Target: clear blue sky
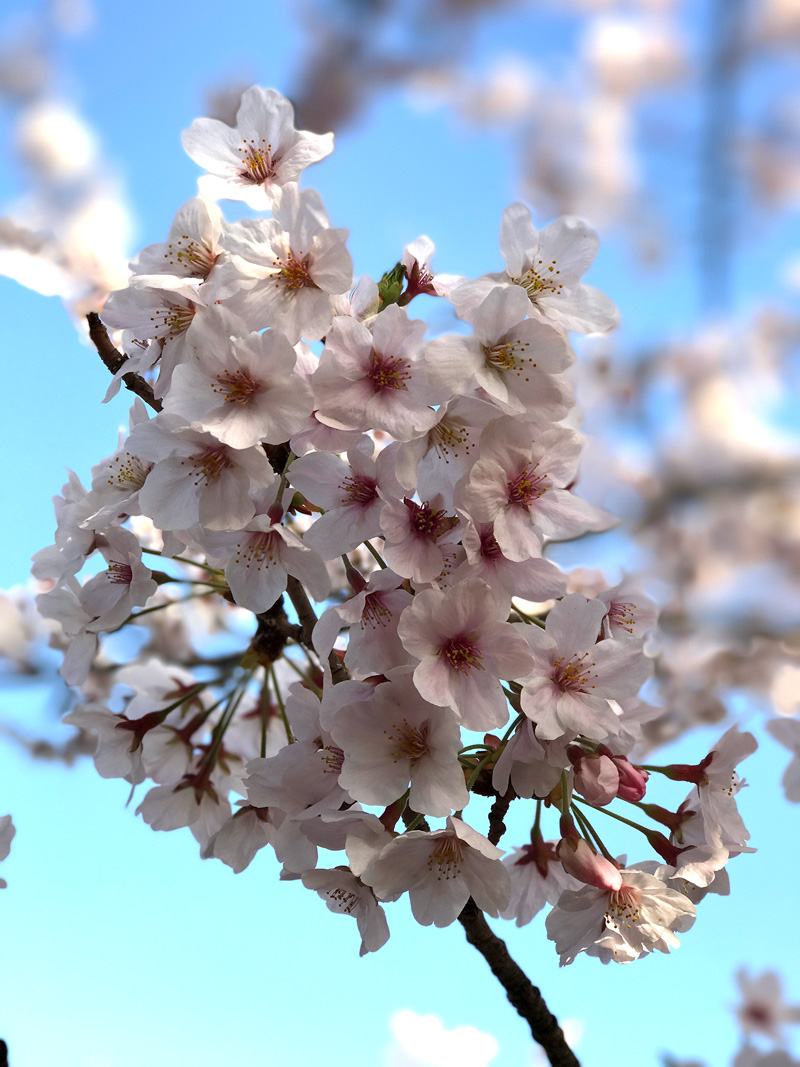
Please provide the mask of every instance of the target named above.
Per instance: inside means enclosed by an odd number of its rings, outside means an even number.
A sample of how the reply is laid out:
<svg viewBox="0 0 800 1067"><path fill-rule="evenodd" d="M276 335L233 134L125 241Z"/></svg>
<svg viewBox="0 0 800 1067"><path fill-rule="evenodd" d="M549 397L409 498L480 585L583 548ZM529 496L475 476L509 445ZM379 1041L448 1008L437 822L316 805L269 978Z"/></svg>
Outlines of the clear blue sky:
<svg viewBox="0 0 800 1067"><path fill-rule="evenodd" d="M88 760L70 769L24 759L12 745L0 744L0 815L11 810L19 831L1 873L10 883L0 898L0 1035L9 1041L12 1067L108 1067L239 1064L358 1067L381 1065L390 1042L389 1018L400 1007L439 1015L449 1028L470 1024L495 1036L501 1045L494 1067L518 1067L531 1061L527 1033L457 924L443 931L416 926L404 901L387 909L393 937L382 951L359 960L355 924L330 915L315 894L277 880L278 865L265 852L239 877L220 864L200 861L189 831L156 835L126 808L127 784L101 780ZM786 757L768 737L743 769L755 787L742 795L742 811L759 852L731 864L732 898L708 897L680 951L619 968L584 959L561 971L540 917L528 928L494 924L559 1016L582 1019L585 1030L578 1052L585 1067L607 1067L623 1058L635 1067L658 1067L661 1051L723 1067L735 1045L733 971L739 966L782 969L795 999L800 999L796 840L800 813L783 802L775 773ZM198 169L181 151L179 133L202 111L205 87L237 71L291 94L301 37L284 7L241 0L223 16L219 4L109 3L99 0L93 30L58 44L64 91L94 126L127 191L137 227L131 250L164 238L177 208L195 192ZM357 272L377 275L394 264L406 243L424 232L436 241L438 269L473 275L499 267L498 230L502 209L517 196L507 140L502 133L470 132L442 112L420 113L398 95L376 101L358 127L339 136L334 156L307 173L305 183L319 189L335 225L347 227ZM0 586L25 582L31 553L53 540L51 496L61 488L68 465L87 481L91 465L114 449L117 427L127 421L127 399L100 405L108 374L76 334L60 304L0 278L5 395L0 493L4 514ZM607 240L589 279L617 301L630 340L678 330L696 311L685 261L656 276L634 270L626 253ZM480 34L476 63L515 47L569 76L576 29L551 14L500 15ZM0 713L28 733L46 729L62 740L69 728L51 726L44 690L12 685L0 690ZM790 235L770 231L751 251L747 274L766 292L774 287ZM697 734L675 757L695 762L721 731ZM19 178L12 167L0 169L0 204L18 193ZM3 14L36 10L37 4L6 0ZM508 847L526 839L522 826L507 836ZM8 145L8 121L1 118L0 145ZM744 303L762 294L740 284Z"/></svg>

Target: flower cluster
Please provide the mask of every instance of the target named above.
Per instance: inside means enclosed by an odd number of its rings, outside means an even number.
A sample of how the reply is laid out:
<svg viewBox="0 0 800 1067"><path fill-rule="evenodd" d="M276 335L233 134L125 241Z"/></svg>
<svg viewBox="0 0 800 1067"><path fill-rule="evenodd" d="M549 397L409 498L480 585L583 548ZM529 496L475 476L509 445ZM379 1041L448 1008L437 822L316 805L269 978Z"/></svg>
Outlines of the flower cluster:
<svg viewBox="0 0 800 1067"><path fill-rule="evenodd" d="M420 237L380 281L354 280L345 231L331 226L319 193L296 184L304 168L332 151L332 138L295 130L291 106L277 92L253 88L244 93L235 126L201 118L184 135L185 150L205 169L200 195L180 209L166 242L141 251L127 287L109 295L102 320L120 332L124 355L108 395L124 384L138 392L126 438L93 471L89 491L72 475L57 505L56 543L35 556L34 574L49 586L38 598L40 611L63 627L64 678L85 693L66 721L97 734L97 771L148 788L137 810L154 830L190 827L203 852L241 871L268 845L284 871L358 922L363 953L379 948L389 936L383 905L407 893L417 921L445 927L472 901L484 912L525 923L550 902L547 930L565 964L580 951L621 962L675 946L705 891L725 891L723 867L749 837L736 810L736 763L754 748L751 736L732 731L695 767L642 768L633 758L643 723L655 713L638 695L652 670L643 639L656 620L655 605L627 583L590 598L567 590L567 576L543 555L547 544L607 528L609 517L573 492L583 441L564 421L572 406L568 331L605 332L617 322L612 302L580 280L597 252L597 234L576 219L561 219L539 232L523 204L506 209L500 230L506 270L472 280L433 272L431 241ZM660 858L625 867L611 856L586 816L616 801L634 804L670 832L641 829ZM406 307L420 294L449 300L471 333L426 340L426 323L410 317ZM505 856L497 846L504 812L515 799L531 802L531 840ZM182 610L199 612L210 637L204 649L189 649L153 620ZM656 770L693 788L675 812L644 802L649 776ZM104 636L129 623L151 632L134 663ZM271 216L228 223L211 197L239 199ZM475 792L494 799L488 837L463 816ZM559 838L545 841L541 821L552 808L559 824ZM239 648L212 639L224 629L240 640ZM151 570L143 557L157 557L166 570Z"/></svg>

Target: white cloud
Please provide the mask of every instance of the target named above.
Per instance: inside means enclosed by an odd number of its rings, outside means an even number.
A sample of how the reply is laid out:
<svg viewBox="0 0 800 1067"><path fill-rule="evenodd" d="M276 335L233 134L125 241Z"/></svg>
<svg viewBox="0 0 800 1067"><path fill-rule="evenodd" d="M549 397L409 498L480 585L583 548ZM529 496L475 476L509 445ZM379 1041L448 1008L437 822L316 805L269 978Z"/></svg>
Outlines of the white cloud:
<svg viewBox="0 0 800 1067"><path fill-rule="evenodd" d="M487 1067L495 1058L499 1050L498 1042L493 1036L467 1025L448 1030L436 1015L419 1015L407 1009L400 1009L391 1016L390 1026L395 1042L385 1051L385 1067L463 1067L463 1063L469 1063L471 1067Z"/></svg>

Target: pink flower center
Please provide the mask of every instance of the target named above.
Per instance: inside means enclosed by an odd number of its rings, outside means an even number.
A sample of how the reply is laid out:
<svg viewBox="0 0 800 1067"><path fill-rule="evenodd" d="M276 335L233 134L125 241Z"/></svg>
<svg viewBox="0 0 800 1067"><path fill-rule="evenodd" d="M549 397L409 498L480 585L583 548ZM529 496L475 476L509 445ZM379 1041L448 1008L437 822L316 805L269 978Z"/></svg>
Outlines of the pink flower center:
<svg viewBox="0 0 800 1067"><path fill-rule="evenodd" d="M635 623L635 606L631 603L613 601L608 612L608 617L609 623L618 625L632 635Z"/></svg>
<svg viewBox="0 0 800 1067"><path fill-rule="evenodd" d="M277 172L276 164L272 156L272 144L262 137L260 145L253 139L249 141L244 137L242 147L237 148L242 158L243 169L239 171L239 176L247 182L258 185L274 178Z"/></svg>
<svg viewBox="0 0 800 1067"><path fill-rule="evenodd" d="M534 302L538 296L550 294L556 295L560 294L563 288L563 284L557 281L557 277L561 272L557 269L557 262L554 258L548 265L540 259L519 278L512 279L513 283L522 287L528 294L529 298Z"/></svg>
<svg viewBox="0 0 800 1067"><path fill-rule="evenodd" d="M161 336L166 335L166 340L170 341L186 332L191 324L196 311L195 305L188 300L186 304L170 304L165 308L158 310L151 317L151 322L155 323L155 328Z"/></svg>
<svg viewBox="0 0 800 1067"><path fill-rule="evenodd" d="M538 462L529 467L526 467L512 479L508 483L508 503L526 507L541 497L548 489L546 474L537 474L535 469L539 466Z"/></svg>
<svg viewBox="0 0 800 1067"><path fill-rule="evenodd" d="M464 638L453 638L442 648L441 652L448 661L452 668L466 675L470 673L471 669L483 670L482 662L482 655L479 648L470 641Z"/></svg>
<svg viewBox="0 0 800 1067"><path fill-rule="evenodd" d="M482 557L493 561L502 558L502 552L497 542L493 533L493 527L490 525L485 525L481 527L480 538L480 550Z"/></svg>
<svg viewBox="0 0 800 1067"><path fill-rule="evenodd" d="M457 518L447 516L445 510L433 510L427 501L420 506L408 498L404 498L404 503L410 514L411 529L415 533L428 540L435 541L445 533L453 528L458 522Z"/></svg>
<svg viewBox="0 0 800 1067"><path fill-rule="evenodd" d="M272 531L260 531L252 534L246 541L237 543L234 563L238 565L244 565L246 569L253 567L259 569L268 566L278 566L279 551L276 542L280 542L280 537Z"/></svg>
<svg viewBox="0 0 800 1067"><path fill-rule="evenodd" d="M641 897L639 892L635 887L624 884L618 889L609 893L605 916L607 924L616 930L621 925L629 928L640 919L641 912L640 908L641 902Z"/></svg>
<svg viewBox="0 0 800 1067"><path fill-rule="evenodd" d="M390 753L393 762L404 761L410 761L414 763L428 753L428 726L427 722L415 727L411 726L405 718L400 724L393 723L389 730L384 731L389 741L393 743Z"/></svg>
<svg viewBox="0 0 800 1067"><path fill-rule="evenodd" d="M520 338L513 341L500 342L490 347L484 346L483 348L486 365L491 368L501 373L513 372L518 376L522 375L523 370L535 368L537 364L525 352L530 346L530 342L522 342ZM525 381L529 381L529 377L525 377Z"/></svg>
<svg viewBox="0 0 800 1067"><path fill-rule="evenodd" d="M366 596L361 618L360 623L361 629L366 629L368 625L374 629L378 626L384 627L388 625L392 617L392 612L384 603L380 593L373 593Z"/></svg>
<svg viewBox="0 0 800 1067"><path fill-rule="evenodd" d="M177 265L186 268L196 275L206 278L215 264L218 257L212 251L210 247L189 237L185 233L180 239L168 244L164 257L171 266Z"/></svg>
<svg viewBox="0 0 800 1067"><path fill-rule="evenodd" d="M384 355L377 352L373 349L371 356L371 365L366 376L372 381L374 392L380 392L389 389L405 389L407 380L412 377L407 363L404 359L390 355Z"/></svg>
<svg viewBox="0 0 800 1067"><path fill-rule="evenodd" d="M595 661L587 661L590 653L587 651L581 654L576 652L568 659L560 657L553 663L553 680L562 691L584 691L596 687L589 680L598 675L590 669L595 666Z"/></svg>
<svg viewBox="0 0 800 1067"><path fill-rule="evenodd" d="M224 403L235 403L241 405L247 404L260 389L260 383L253 379L245 369L240 368L234 371L226 371L216 376L217 385L212 385L213 391L222 394Z"/></svg>
<svg viewBox="0 0 800 1067"><path fill-rule="evenodd" d="M109 561L107 571L107 576L109 581L114 584L119 584L130 585L132 581L132 569L129 564L116 561Z"/></svg>
<svg viewBox="0 0 800 1067"><path fill-rule="evenodd" d="M341 498L340 503L345 506L358 506L365 507L373 503L377 496L377 481L361 475L356 474L345 478L339 487L347 494Z"/></svg>
<svg viewBox="0 0 800 1067"><path fill-rule="evenodd" d="M317 751L324 765L323 773L339 775L344 761L344 754L343 750L332 744L331 744Z"/></svg>
<svg viewBox="0 0 800 1067"><path fill-rule="evenodd" d="M284 259L276 258L273 262L273 266L277 268L277 272L274 277L276 287L281 287L293 291L305 288L319 288L310 276L310 257L301 251L296 254L290 250Z"/></svg>
<svg viewBox="0 0 800 1067"><path fill-rule="evenodd" d="M217 480L223 471L233 466L225 446L213 446L204 450L201 454L188 457L188 462L192 463L191 475L196 486L203 482L207 485L212 481ZM185 465L187 460L181 460L181 465Z"/></svg>
<svg viewBox="0 0 800 1067"><path fill-rule="evenodd" d="M455 834L447 834L438 838L428 858L427 865L430 872L435 874L437 880L448 880L460 876L462 863L462 849L460 839Z"/></svg>

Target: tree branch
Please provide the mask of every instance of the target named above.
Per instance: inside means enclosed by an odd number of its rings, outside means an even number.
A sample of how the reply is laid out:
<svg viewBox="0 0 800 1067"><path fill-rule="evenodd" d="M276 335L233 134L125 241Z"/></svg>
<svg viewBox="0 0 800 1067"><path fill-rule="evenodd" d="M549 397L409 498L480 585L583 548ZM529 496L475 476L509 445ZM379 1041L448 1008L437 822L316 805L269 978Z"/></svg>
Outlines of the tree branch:
<svg viewBox="0 0 800 1067"><path fill-rule="evenodd" d="M303 586L298 579L291 575L287 575L287 593L297 613L303 632L303 643L309 648L313 648L312 635L317 619L316 615ZM334 684L349 679L349 671L332 650L328 657L328 661L332 674Z"/></svg>
<svg viewBox="0 0 800 1067"><path fill-rule="evenodd" d="M109 338L107 330L97 313L91 311L87 316L89 328L89 336L104 364L111 374L115 375L129 358L117 350ZM154 394L153 389L145 379L137 373L130 372L122 375L122 381L128 389L137 395L152 408L157 411L162 411L162 403Z"/></svg>
<svg viewBox="0 0 800 1067"><path fill-rule="evenodd" d="M544 1050L552 1067L581 1067L578 1060L567 1044L559 1024L548 1008L539 989L533 985L522 970L510 955L504 941L495 935L488 925L482 912L471 898L457 918L464 928L467 940L484 956L493 973L505 990L508 1000L529 1026L534 1039Z"/></svg>
<svg viewBox="0 0 800 1067"><path fill-rule="evenodd" d="M504 796L497 796L490 810L488 822L489 822L488 839L492 844L496 846L506 830L504 819L508 811L511 802L516 795L512 787L509 788Z"/></svg>

